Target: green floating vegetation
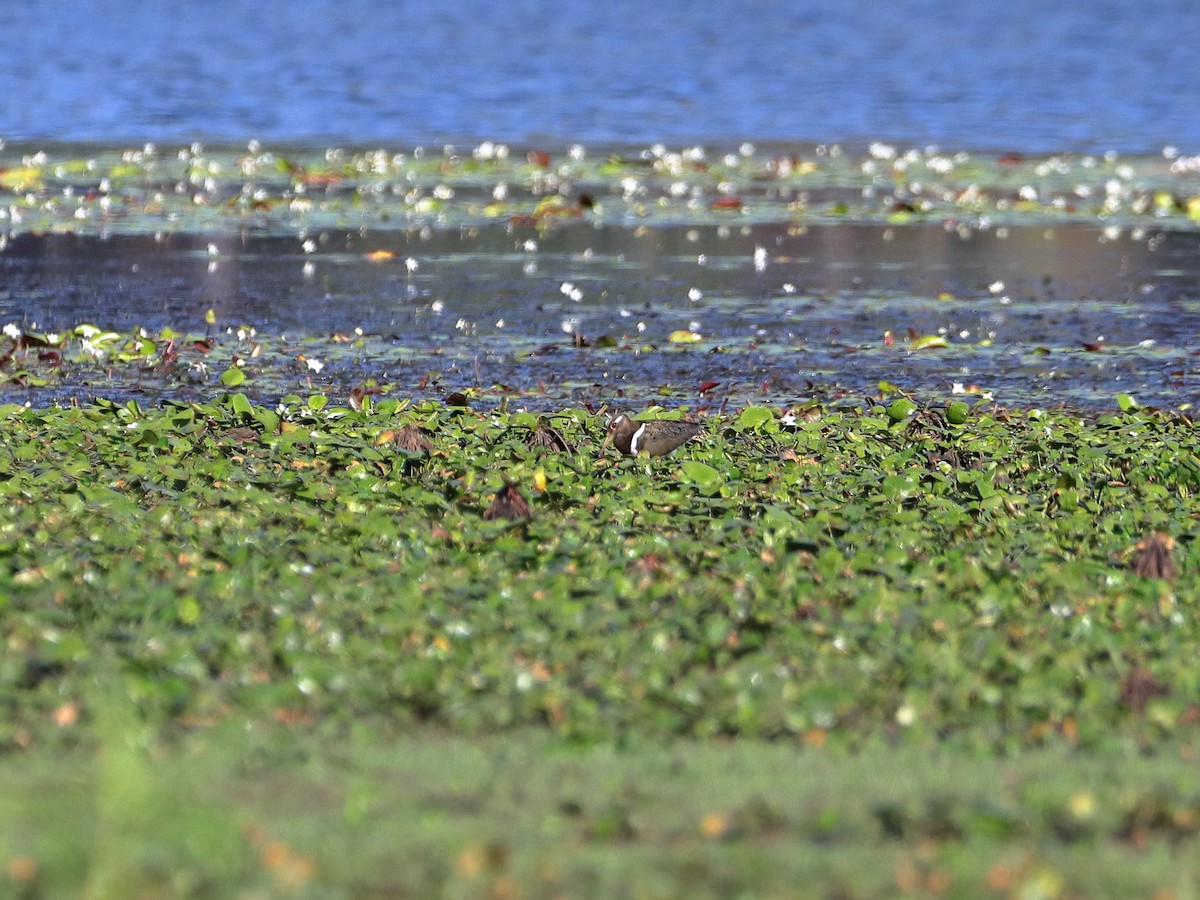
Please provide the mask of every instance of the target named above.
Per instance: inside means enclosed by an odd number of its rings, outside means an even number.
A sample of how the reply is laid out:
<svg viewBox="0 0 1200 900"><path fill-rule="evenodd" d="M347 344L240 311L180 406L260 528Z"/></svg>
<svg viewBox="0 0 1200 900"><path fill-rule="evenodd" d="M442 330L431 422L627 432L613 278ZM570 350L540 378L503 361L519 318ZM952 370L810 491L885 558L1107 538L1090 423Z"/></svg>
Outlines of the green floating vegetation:
<svg viewBox="0 0 1200 900"><path fill-rule="evenodd" d="M599 453L604 419L578 407L545 416L363 396L355 409L318 394L263 407L239 392L215 402L0 408L0 612L6 651L0 663L0 772L14 825L0 825L1 883L26 896L225 896L242 891L309 896L622 894L650 877L663 895L785 894L799 882L823 894L1095 894L1117 883L1134 894L1193 880L1200 800L1190 779L1200 734L1196 667L1200 469L1192 420L1127 404L1094 418L981 404L767 407L705 418L702 437L657 460ZM1137 762L1128 780L1110 774Z"/></svg>
<svg viewBox="0 0 1200 900"><path fill-rule="evenodd" d="M519 150L489 141L474 147L350 148L270 148L253 141L247 147L189 145L177 148L10 144L0 149L0 192L10 213L3 225L10 233L196 233L240 231L305 236L319 229L369 228L375 230L473 227L490 224L543 230L572 222L675 224L866 222L896 226L933 221L968 230L1019 223L1102 222L1110 228L1194 227L1200 212L1194 174L1198 162L1167 151L1158 156L1059 154L1027 157L898 147L878 142L858 151L834 145L791 145L757 148L746 144L732 152L698 146L629 148L618 152L581 147Z"/></svg>
<svg viewBox="0 0 1200 900"><path fill-rule="evenodd" d="M1086 746L1193 730L1188 647L1197 636L1189 608L1197 578L1192 540L1200 475L1189 419L1132 409L1085 422L1060 413L973 411L896 408L806 410L802 421L759 407L707 421L705 439L661 461L597 455L603 425L589 412L566 408L548 419L576 452L529 447L537 416L366 398L359 410L292 396L272 410L236 394L214 404L100 404L70 409L3 408L0 497L6 509L0 575L10 654L0 680L12 712L0 726L0 741L15 742L66 698L86 699L89 684L119 676L150 721L163 726L245 709L335 720L408 719L470 734L540 724L567 738L596 739L631 730L645 735L800 739L817 732L849 746L886 739L1016 750L1060 734ZM1174 543L1163 552L1178 579L1146 577L1131 569L1139 541L1159 532ZM515 522L483 515L506 484L526 500L532 517ZM1121 685L1145 670L1165 689L1132 707Z"/></svg>

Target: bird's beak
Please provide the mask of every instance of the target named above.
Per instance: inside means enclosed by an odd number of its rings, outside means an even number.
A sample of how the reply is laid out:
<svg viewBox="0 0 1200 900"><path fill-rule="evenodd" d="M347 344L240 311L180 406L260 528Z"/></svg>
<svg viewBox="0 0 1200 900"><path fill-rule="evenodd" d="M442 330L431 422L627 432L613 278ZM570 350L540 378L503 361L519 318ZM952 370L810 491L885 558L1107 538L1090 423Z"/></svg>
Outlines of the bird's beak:
<svg viewBox="0 0 1200 900"><path fill-rule="evenodd" d="M599 455L603 455L613 440L614 435L612 431L609 431L600 448Z"/></svg>

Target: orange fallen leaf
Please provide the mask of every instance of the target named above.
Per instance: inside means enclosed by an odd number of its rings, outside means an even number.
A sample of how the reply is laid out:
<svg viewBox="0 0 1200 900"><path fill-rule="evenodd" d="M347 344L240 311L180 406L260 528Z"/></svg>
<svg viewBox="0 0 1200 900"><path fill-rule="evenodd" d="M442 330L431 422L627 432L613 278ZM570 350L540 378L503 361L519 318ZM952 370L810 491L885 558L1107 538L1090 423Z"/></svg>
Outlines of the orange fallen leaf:
<svg viewBox="0 0 1200 900"><path fill-rule="evenodd" d="M729 833L731 826L730 818L726 814L719 812L712 812L703 817L700 824L700 831L703 836L710 839L720 839Z"/></svg>
<svg viewBox="0 0 1200 900"><path fill-rule="evenodd" d="M38 871L36 861L29 857L15 857L9 861L8 869L8 873L11 880L21 882L31 882L37 875Z"/></svg>
<svg viewBox="0 0 1200 900"><path fill-rule="evenodd" d="M828 735L826 730L822 728L813 728L804 733L803 741L808 747L820 748L824 746L827 740Z"/></svg>
<svg viewBox="0 0 1200 900"><path fill-rule="evenodd" d="M78 721L79 713L79 706L71 700L56 708L53 715L55 723L60 727L69 727L73 725Z"/></svg>
<svg viewBox="0 0 1200 900"><path fill-rule="evenodd" d="M743 206L743 202L739 198L732 196L725 196L714 199L710 204L710 209L717 210L735 210L739 209Z"/></svg>

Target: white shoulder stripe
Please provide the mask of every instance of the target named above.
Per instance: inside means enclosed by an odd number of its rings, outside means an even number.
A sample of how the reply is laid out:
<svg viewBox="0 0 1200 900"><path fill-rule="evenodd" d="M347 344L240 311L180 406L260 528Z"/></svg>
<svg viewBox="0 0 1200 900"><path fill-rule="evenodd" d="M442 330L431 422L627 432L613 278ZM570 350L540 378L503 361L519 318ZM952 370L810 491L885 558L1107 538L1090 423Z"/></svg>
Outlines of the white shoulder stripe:
<svg viewBox="0 0 1200 900"><path fill-rule="evenodd" d="M642 424L632 436L630 444L630 454L637 457L638 451L638 444L639 440L644 434L646 430L646 425Z"/></svg>

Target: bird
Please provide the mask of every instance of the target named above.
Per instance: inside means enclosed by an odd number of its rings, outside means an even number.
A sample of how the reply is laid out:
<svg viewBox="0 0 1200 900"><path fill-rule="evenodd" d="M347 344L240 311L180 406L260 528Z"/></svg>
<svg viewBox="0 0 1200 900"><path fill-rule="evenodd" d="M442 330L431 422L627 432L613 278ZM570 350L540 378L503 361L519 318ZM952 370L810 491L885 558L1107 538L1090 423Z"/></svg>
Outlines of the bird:
<svg viewBox="0 0 1200 900"><path fill-rule="evenodd" d="M703 432L703 427L696 423L680 420L662 420L640 421L630 419L626 414L616 414L610 419L605 440L601 448L601 454L613 443L623 453L634 456L644 452L652 457L667 455Z"/></svg>

